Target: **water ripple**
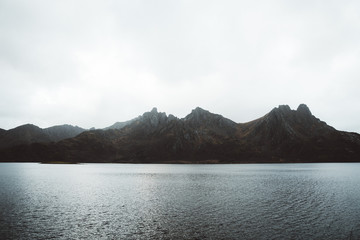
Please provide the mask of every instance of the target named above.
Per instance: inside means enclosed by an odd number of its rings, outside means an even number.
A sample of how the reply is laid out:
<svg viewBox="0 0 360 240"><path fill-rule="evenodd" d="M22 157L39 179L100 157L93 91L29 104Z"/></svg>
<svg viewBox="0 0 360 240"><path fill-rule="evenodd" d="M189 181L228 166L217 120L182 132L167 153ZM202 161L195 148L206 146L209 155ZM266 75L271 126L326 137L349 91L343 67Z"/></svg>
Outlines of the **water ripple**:
<svg viewBox="0 0 360 240"><path fill-rule="evenodd" d="M351 239L360 239L360 179L359 174L360 164L291 164L207 165L163 165L99 164L63 165L17 164L3 163L0 169L0 239L7 239Z"/></svg>

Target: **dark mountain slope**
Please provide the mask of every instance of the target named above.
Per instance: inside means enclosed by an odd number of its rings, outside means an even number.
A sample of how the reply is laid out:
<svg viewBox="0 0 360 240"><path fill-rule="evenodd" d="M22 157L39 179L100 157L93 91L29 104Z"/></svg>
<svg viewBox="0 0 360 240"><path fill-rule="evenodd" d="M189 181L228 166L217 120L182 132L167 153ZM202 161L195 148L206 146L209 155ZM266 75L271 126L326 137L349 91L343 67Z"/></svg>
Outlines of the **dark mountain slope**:
<svg viewBox="0 0 360 240"><path fill-rule="evenodd" d="M49 142L50 140L49 136L40 128L34 125L30 124L26 124L9 130L2 134L1 138L0 139L0 148L4 148L23 144L28 144L36 142Z"/></svg>
<svg viewBox="0 0 360 240"><path fill-rule="evenodd" d="M275 108L263 117L248 123L238 124L217 114L198 108L182 119L160 112L155 108L151 111L145 113L120 129L97 130L84 132L73 138L65 139L57 143L35 144L8 148L0 152L0 160L5 161L57 161L80 162L111 162L150 163L154 162L171 163L177 162L200 163L280 162L313 162L346 161L360 161L360 135L356 133L350 133L338 131L313 116L307 106L303 104L296 110L291 110L289 106L283 105Z"/></svg>
<svg viewBox="0 0 360 240"><path fill-rule="evenodd" d="M55 126L43 129L46 134L48 135L51 140L52 141L56 142L64 139L74 137L81 133L85 131L86 130L77 126L67 125L57 125L59 126Z"/></svg>
<svg viewBox="0 0 360 240"><path fill-rule="evenodd" d="M159 112L155 108L151 111L145 113L130 124L119 130L115 129L88 131L81 134L74 138L63 140L46 148L55 148L51 151L58 153L54 156L48 157L58 161L95 162L174 162L178 161L182 162L212 160L222 158L226 155L222 146L235 136L237 124L219 115L197 108L190 114L183 119L179 119L171 115L167 116L165 113ZM34 154L28 154L38 161L42 161L37 153L38 149L34 149Z"/></svg>
<svg viewBox="0 0 360 240"><path fill-rule="evenodd" d="M237 128L237 124L219 115L197 108L190 114L183 119L179 119L171 115L167 116L165 113L159 112L155 108L151 111L145 113L130 124L119 130L93 131L83 133L75 138L62 141L56 145L65 150L62 152L71 152L71 160L92 161L104 161L127 162L155 162L196 161L210 159L224 155L223 149L217 151L224 142L228 141L231 135L235 138L235 133Z"/></svg>
<svg viewBox="0 0 360 240"><path fill-rule="evenodd" d="M0 149L2 149L14 146L22 145L26 145L34 143L43 143L60 141L60 140L74 137L85 130L76 126L76 127L70 125L66 125L56 126L44 129L42 129L34 125L30 124L26 124L7 131L5 130L0 133Z"/></svg>
<svg viewBox="0 0 360 240"><path fill-rule="evenodd" d="M110 126L103 129L103 130L116 129L120 129L130 124L138 119L139 118L135 118L133 119L128 121L122 122L117 122Z"/></svg>
<svg viewBox="0 0 360 240"><path fill-rule="evenodd" d="M260 158L268 158L271 156L272 159L281 161L285 159L295 161L337 161L356 160L356 156L350 152L356 152L360 155L360 136L357 134L338 131L313 116L306 105L302 104L295 110L291 110L286 104L273 109L272 111L261 118L241 126L240 137L246 144L246 148L250 149L254 145L253 151L257 153Z"/></svg>
<svg viewBox="0 0 360 240"><path fill-rule="evenodd" d="M232 135L236 129L238 125L234 122L220 115L211 113L198 107L198 108L195 109L188 115L183 119L185 124L186 124L190 127L199 131L208 129L218 134L219 135Z"/></svg>
<svg viewBox="0 0 360 240"><path fill-rule="evenodd" d="M165 114L153 112L150 116L150 120L159 119L159 121L149 121L145 118L137 127L129 125L129 130L137 132L136 137L133 142L142 143L141 149L143 149L143 157L155 160L153 156L158 159L183 161L198 161L218 159L225 155L223 149L220 151L216 150L221 146L230 138L235 136L237 124L219 115L211 113L200 108L196 108L188 115L182 119L177 119L171 115L166 118ZM151 148L147 147L151 142ZM148 129L153 129L150 133ZM157 123L154 126L153 122Z"/></svg>

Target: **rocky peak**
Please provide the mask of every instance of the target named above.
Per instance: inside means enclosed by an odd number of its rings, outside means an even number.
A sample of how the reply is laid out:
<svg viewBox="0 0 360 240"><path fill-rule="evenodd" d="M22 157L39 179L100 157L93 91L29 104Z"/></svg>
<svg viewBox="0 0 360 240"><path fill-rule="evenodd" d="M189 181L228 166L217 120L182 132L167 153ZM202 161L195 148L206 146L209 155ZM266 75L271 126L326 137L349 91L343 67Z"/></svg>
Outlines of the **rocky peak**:
<svg viewBox="0 0 360 240"><path fill-rule="evenodd" d="M168 119L168 121L171 121L178 120L178 118L171 114L169 114Z"/></svg>
<svg viewBox="0 0 360 240"><path fill-rule="evenodd" d="M266 119L269 121L269 120L274 121L283 121L287 119L293 115L293 112L288 105L279 105L279 106L273 109L266 115Z"/></svg>
<svg viewBox="0 0 360 240"><path fill-rule="evenodd" d="M305 122L309 124L314 120L314 118L311 112L308 107L304 104L300 104L297 109L298 110L291 110L289 106L287 105L279 105L279 107L275 108L269 113L267 115L267 119L272 121L289 122L300 122L305 123Z"/></svg>
<svg viewBox="0 0 360 240"><path fill-rule="evenodd" d="M237 125L236 123L218 114L215 114L203 109L199 107L197 107L188 115L184 118L185 123L188 123L191 127L198 128L206 128L210 129L215 130L218 132L233 132Z"/></svg>
<svg viewBox="0 0 360 240"><path fill-rule="evenodd" d="M156 107L153 107L152 111L151 109L151 113L156 114L154 113L158 113L158 112Z"/></svg>
<svg viewBox="0 0 360 240"><path fill-rule="evenodd" d="M209 113L209 111L208 110L204 110L204 109L200 107L197 107L191 111L194 112L200 112Z"/></svg>
<svg viewBox="0 0 360 240"><path fill-rule="evenodd" d="M281 142L285 139L290 139L297 135L298 135L297 129L299 128L299 117L296 111L292 110L288 105L280 105L268 113L259 124L260 128L263 133L258 135L263 138L267 138L272 139L276 142Z"/></svg>
<svg viewBox="0 0 360 240"><path fill-rule="evenodd" d="M166 113L162 112L158 112L156 107L154 107L150 112L146 112L141 116L139 120L146 124L149 127L157 127L161 124L166 122L167 121L167 117Z"/></svg>
<svg viewBox="0 0 360 240"><path fill-rule="evenodd" d="M320 124L320 121L312 115L312 114L309 108L304 104L300 104L297 109L296 112L296 118L297 122L308 129L309 129L313 128L311 127L317 125L319 130L320 129L319 125L323 125L324 128L326 124Z"/></svg>
<svg viewBox="0 0 360 240"><path fill-rule="evenodd" d="M307 105L303 104L300 104L297 109L297 112L301 114L308 115L312 115L311 111L310 110Z"/></svg>
<svg viewBox="0 0 360 240"><path fill-rule="evenodd" d="M312 115L308 107L304 104L300 104L297 110L291 110L289 106L285 105L281 105L277 108L275 108L269 113L258 123L259 129L265 133L263 134L258 134L264 138L274 139L275 142L281 142L286 140L298 138L300 139L306 137L312 136L316 136L325 132L329 130L329 129L325 123L322 123L316 118Z"/></svg>
<svg viewBox="0 0 360 240"><path fill-rule="evenodd" d="M213 114L208 111L203 109L199 107L198 107L194 109L193 109L191 113L185 117L185 121L190 121L197 122L205 120L212 116L214 116L217 114Z"/></svg>
<svg viewBox="0 0 360 240"><path fill-rule="evenodd" d="M292 111L290 107L287 105L279 105L279 106L275 108L270 112L283 113L288 113Z"/></svg>

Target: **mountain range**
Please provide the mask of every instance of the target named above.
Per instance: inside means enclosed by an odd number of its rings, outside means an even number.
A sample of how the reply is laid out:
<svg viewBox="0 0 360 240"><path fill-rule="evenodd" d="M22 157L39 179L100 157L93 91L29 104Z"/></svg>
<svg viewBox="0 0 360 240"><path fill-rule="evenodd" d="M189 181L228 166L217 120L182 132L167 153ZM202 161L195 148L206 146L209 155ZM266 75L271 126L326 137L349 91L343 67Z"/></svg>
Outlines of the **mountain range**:
<svg viewBox="0 0 360 240"><path fill-rule="evenodd" d="M19 145L27 145L32 143L51 142L56 142L68 138L72 138L85 131L85 129L76 126L66 125L60 125L42 129L37 126L30 124L26 124L7 131L0 128L0 149L6 148Z"/></svg>
<svg viewBox="0 0 360 240"><path fill-rule="evenodd" d="M0 161L22 161L41 162L57 161L64 162L107 162L130 163L236 163L281 162L353 162L360 161L360 134L341 131L340 132L314 116L305 104L300 104L296 110L292 110L288 105L280 105L261 118L245 123L237 123L218 114L213 113L198 107L185 117L180 118L160 112L155 108L134 119L124 122L118 122L111 126L103 129L86 130L81 128L65 125L42 129L32 125L26 125L10 130L0 130Z"/></svg>

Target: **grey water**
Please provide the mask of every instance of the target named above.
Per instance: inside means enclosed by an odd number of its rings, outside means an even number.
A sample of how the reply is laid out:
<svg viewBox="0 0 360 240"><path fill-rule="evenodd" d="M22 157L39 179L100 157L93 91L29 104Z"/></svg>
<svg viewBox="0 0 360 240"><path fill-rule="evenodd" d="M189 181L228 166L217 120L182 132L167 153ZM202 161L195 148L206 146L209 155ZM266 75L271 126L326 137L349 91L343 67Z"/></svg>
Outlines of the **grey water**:
<svg viewBox="0 0 360 240"><path fill-rule="evenodd" d="M197 165L137 164L98 164L58 165L30 163L0 163L0 239L360 239L360 163L282 164Z"/></svg>

